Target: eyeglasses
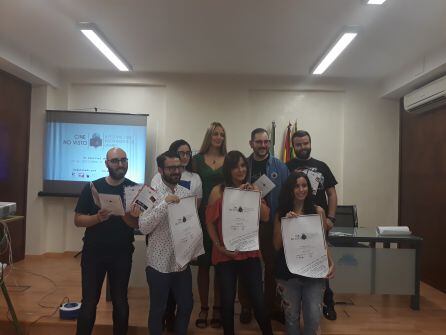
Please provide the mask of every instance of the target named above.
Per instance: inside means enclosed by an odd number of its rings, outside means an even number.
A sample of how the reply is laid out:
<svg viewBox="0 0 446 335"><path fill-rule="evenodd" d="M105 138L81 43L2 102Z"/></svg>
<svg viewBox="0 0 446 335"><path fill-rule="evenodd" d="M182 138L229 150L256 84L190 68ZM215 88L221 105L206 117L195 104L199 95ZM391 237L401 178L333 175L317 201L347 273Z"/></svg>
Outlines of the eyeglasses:
<svg viewBox="0 0 446 335"><path fill-rule="evenodd" d="M252 141L257 145L261 145L263 144L265 145L269 145L271 142L271 140L254 140L256 141Z"/></svg>
<svg viewBox="0 0 446 335"><path fill-rule="evenodd" d="M182 158L186 157L190 157L191 155L191 151L177 151L177 154Z"/></svg>
<svg viewBox="0 0 446 335"><path fill-rule="evenodd" d="M125 158L119 158L121 159L117 158L109 159L108 161L111 163L116 165L120 163L123 164L129 163L128 162L128 158L124 157Z"/></svg>
<svg viewBox="0 0 446 335"><path fill-rule="evenodd" d="M162 169L169 171L170 172L175 172L177 170L181 172L185 169L184 168L183 166L166 166Z"/></svg>

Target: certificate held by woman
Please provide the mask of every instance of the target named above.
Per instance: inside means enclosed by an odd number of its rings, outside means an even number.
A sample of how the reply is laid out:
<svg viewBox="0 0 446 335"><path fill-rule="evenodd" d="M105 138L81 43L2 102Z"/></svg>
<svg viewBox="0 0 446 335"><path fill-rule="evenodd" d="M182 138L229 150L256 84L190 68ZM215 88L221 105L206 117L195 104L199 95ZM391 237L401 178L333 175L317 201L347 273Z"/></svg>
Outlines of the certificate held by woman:
<svg viewBox="0 0 446 335"><path fill-rule="evenodd" d="M291 273L307 277L316 278L323 278L327 276L329 269L326 244L324 235L324 231L321 216L317 214L301 215L297 217L281 219L282 236L284 248L285 257L288 268Z"/></svg>
<svg viewBox="0 0 446 335"><path fill-rule="evenodd" d="M259 229L260 209L261 193L257 191L226 187L223 194L222 209L222 233L224 245L228 251L252 251L259 250L259 242L258 233Z"/></svg>

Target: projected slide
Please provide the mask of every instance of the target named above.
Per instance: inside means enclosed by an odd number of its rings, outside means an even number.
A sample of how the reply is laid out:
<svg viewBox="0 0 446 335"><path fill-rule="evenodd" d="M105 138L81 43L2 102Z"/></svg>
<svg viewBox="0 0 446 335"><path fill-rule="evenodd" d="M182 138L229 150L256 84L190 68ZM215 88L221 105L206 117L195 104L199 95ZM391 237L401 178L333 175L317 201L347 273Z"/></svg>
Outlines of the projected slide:
<svg viewBox="0 0 446 335"><path fill-rule="evenodd" d="M109 175L104 162L107 151L113 147L119 147L126 151L129 161L126 177L138 183L143 183L145 174L146 140L146 126L136 125L93 124L77 123L47 122L46 155L44 179L48 181L62 181L85 182Z"/></svg>

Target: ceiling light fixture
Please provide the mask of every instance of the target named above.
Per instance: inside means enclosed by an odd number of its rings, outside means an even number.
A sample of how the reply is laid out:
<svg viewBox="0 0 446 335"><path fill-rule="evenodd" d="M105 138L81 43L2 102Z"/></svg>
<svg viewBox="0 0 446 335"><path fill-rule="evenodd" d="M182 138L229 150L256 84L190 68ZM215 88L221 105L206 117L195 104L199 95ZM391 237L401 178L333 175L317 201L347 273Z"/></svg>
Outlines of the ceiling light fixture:
<svg viewBox="0 0 446 335"><path fill-rule="evenodd" d="M337 58L343 51L353 40L357 36L358 32L358 27L346 27L338 37L336 40L328 50L312 69L311 72L314 75L320 75L324 73L327 69Z"/></svg>
<svg viewBox="0 0 446 335"><path fill-rule="evenodd" d="M79 28L81 31L96 47L119 71L131 71L131 66L126 62L124 58L119 55L116 50L112 46L106 39L105 37L100 31L95 24L86 22L79 23Z"/></svg>
<svg viewBox="0 0 446 335"><path fill-rule="evenodd" d="M368 0L367 3L369 5L381 5L387 0Z"/></svg>

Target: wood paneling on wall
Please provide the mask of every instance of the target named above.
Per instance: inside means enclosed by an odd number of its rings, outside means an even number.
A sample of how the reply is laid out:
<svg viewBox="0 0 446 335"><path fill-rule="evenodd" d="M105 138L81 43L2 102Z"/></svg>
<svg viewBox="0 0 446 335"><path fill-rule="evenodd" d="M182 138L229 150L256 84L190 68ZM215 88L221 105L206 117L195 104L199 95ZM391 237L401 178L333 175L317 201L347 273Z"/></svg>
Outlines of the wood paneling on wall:
<svg viewBox="0 0 446 335"><path fill-rule="evenodd" d="M420 114L411 114L406 112L401 108L400 117L401 124L400 177L400 224L409 226L412 231L423 238L422 257L421 264L423 281L441 290L446 292L446 268L444 258L446 251L445 235L446 215L446 106L436 110Z"/></svg>
<svg viewBox="0 0 446 335"><path fill-rule="evenodd" d="M27 181L28 172L30 113L31 91L31 86L32 85L0 70L0 201L9 201L17 203L17 215L25 215L26 211ZM21 225L11 229L13 255L24 255L25 228L26 226L24 219L17 224Z"/></svg>

